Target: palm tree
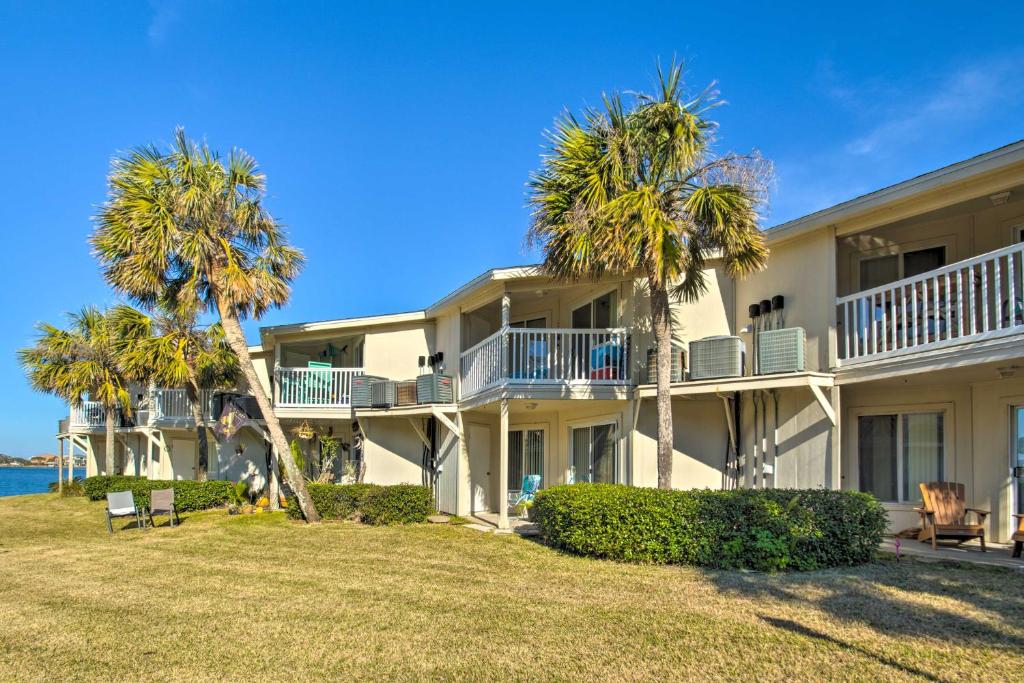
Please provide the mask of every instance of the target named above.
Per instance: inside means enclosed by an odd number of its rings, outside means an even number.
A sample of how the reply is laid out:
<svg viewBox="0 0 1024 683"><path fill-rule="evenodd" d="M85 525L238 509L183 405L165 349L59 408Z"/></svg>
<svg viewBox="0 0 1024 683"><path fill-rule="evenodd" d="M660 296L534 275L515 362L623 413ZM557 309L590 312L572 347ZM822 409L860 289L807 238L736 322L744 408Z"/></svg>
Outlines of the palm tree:
<svg viewBox="0 0 1024 683"><path fill-rule="evenodd" d="M161 300L176 301L175 305L218 312L225 339L239 359L240 370L255 395L267 425L273 446L271 483L280 458L288 481L307 521L319 521L303 479L290 457L287 441L253 365L241 324L243 318L260 318L268 309L280 307L288 300L291 282L301 269L304 258L301 252L287 243L281 224L264 207L265 178L254 159L243 151L233 150L225 162L205 144L197 145L179 127L170 151L161 154L154 146L141 147L113 161L109 181L109 194L97 217L92 242L108 283L148 309ZM272 485L269 498L276 507L278 495Z"/></svg>
<svg viewBox="0 0 1024 683"><path fill-rule="evenodd" d="M118 414L130 415L131 409L129 381L122 370L120 357L121 343L110 315L94 307L85 307L78 313L68 314L69 325L66 330L47 323L39 323L36 327L38 335L35 345L18 350L19 361L34 389L63 398L76 408L81 406L86 397L101 404L105 414L105 474L115 474L115 430Z"/></svg>
<svg viewBox="0 0 1024 683"><path fill-rule="evenodd" d="M712 151L716 126L706 113L720 102L710 88L691 100L683 97L682 67L674 62L666 74L659 66L657 93L604 96L602 109L587 109L581 121L567 112L548 135L550 146L539 171L530 177L530 201L533 211L527 243L540 246L544 252L543 270L557 278L569 280L592 279L608 273L645 277L657 355L658 487L671 489L673 437L670 388L671 370L671 299L698 300L707 290L705 270L708 259L721 257L729 275L738 278L764 267L768 253L758 226L758 208L764 198L770 168L757 154L715 156Z"/></svg>
<svg viewBox="0 0 1024 683"><path fill-rule="evenodd" d="M209 461L207 433L203 423L202 391L206 389L229 388L237 383L239 376L238 358L226 342L221 324L199 325L195 309L176 308L168 302L148 314L125 304L115 306L110 313L122 341L121 363L126 375L134 381L170 387L184 387L197 430L198 460L196 479L206 481Z"/></svg>

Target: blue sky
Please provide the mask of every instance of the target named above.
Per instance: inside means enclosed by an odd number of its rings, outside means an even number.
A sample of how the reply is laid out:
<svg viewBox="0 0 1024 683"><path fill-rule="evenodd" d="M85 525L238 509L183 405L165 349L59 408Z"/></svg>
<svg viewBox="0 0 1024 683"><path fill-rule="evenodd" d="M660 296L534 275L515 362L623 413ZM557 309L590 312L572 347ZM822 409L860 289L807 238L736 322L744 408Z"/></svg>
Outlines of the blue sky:
<svg viewBox="0 0 1024 683"><path fill-rule="evenodd" d="M54 429L65 409L57 400L30 392L15 360L15 349L30 342L35 321L59 321L64 311L114 302L86 246L94 207L103 200L110 156L138 144L168 141L176 124L223 150L240 145L257 157L268 176L271 208L289 227L291 239L309 256L289 306L264 318L268 324L421 308L488 267L534 261L523 249L525 181L538 162L543 132L561 110L598 102L601 91L649 87L656 59L684 58L694 90L715 79L728 105L718 110L721 150L758 149L776 165L768 226L1024 137L1024 44L1019 38L1022 9L954 3L858 3L856 11L810 5L654 3L450 3L246 3L212 2L32 3L0 1L0 222L5 248L0 253L0 379L0 452L24 456L55 450Z"/></svg>

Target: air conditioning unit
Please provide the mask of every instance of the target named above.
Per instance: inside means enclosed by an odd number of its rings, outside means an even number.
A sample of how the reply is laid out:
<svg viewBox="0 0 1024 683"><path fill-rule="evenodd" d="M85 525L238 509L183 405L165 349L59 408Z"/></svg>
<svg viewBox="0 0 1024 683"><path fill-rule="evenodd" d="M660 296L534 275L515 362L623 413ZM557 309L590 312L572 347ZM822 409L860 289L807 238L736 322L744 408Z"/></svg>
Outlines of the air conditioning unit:
<svg viewBox="0 0 1024 683"><path fill-rule="evenodd" d="M421 404L438 403L450 403L454 402L453 381L452 376L435 373L427 373L417 377L416 384L417 402Z"/></svg>
<svg viewBox="0 0 1024 683"><path fill-rule="evenodd" d="M686 351L683 347L676 344L672 344L671 367L671 382L680 382L684 380L684 375L686 367ZM647 384L655 384L657 381L656 348L649 348L647 354Z"/></svg>
<svg viewBox="0 0 1024 683"><path fill-rule="evenodd" d="M415 380L397 381L396 396L396 406L414 405L417 403L417 383Z"/></svg>
<svg viewBox="0 0 1024 683"><path fill-rule="evenodd" d="M801 372L805 370L806 345L806 336L804 328L798 327L764 331L757 335L757 370L760 375L793 372Z"/></svg>
<svg viewBox="0 0 1024 683"><path fill-rule="evenodd" d="M397 382L392 380L382 379L375 379L370 384L371 405L375 408L389 408L395 405L397 397Z"/></svg>
<svg viewBox="0 0 1024 683"><path fill-rule="evenodd" d="M689 347L689 375L691 380L736 377L742 376L744 367L745 349L742 339L735 336L716 336L690 342Z"/></svg>
<svg viewBox="0 0 1024 683"><path fill-rule="evenodd" d="M351 381L351 405L356 408L368 408L372 406L371 387L373 382L385 380L385 378L377 376L365 375L359 375L353 377Z"/></svg>

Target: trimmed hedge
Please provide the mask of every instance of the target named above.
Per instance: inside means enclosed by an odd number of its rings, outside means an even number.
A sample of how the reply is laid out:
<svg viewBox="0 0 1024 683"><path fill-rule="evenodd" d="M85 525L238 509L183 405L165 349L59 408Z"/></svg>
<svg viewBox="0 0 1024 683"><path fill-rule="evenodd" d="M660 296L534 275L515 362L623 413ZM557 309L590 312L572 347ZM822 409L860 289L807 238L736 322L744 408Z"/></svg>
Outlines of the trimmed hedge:
<svg viewBox="0 0 1024 683"><path fill-rule="evenodd" d="M429 488L423 486L404 484L389 486L370 484L348 484L344 485L315 483L307 483L306 487L313 501L314 507L323 519L358 519L369 524L384 525L422 522L435 511L433 497ZM288 516L294 519L302 519L296 498L290 497L288 503Z"/></svg>
<svg viewBox="0 0 1024 683"><path fill-rule="evenodd" d="M547 544L581 555L635 562L683 564L730 569L744 568L763 571L808 570L872 562L886 527L886 512L873 496L853 491L809 490L742 490L732 491L688 490L671 491L610 484L579 484L549 488L538 493L531 514Z"/></svg>
<svg viewBox="0 0 1024 683"><path fill-rule="evenodd" d="M86 497L94 501L103 500L108 492L131 490L138 508L147 508L150 503L150 491L160 489L173 488L175 492L174 498L176 507L179 512L197 511L226 505L231 500L232 481L212 480L202 482L186 480L152 480L129 476L114 475L110 476L96 476L87 478L82 482Z"/></svg>
<svg viewBox="0 0 1024 683"><path fill-rule="evenodd" d="M361 511L363 521L370 524L385 525L425 522L428 516L435 513L434 497L431 490L425 486L406 484L400 484L381 488L368 494L363 503Z"/></svg>

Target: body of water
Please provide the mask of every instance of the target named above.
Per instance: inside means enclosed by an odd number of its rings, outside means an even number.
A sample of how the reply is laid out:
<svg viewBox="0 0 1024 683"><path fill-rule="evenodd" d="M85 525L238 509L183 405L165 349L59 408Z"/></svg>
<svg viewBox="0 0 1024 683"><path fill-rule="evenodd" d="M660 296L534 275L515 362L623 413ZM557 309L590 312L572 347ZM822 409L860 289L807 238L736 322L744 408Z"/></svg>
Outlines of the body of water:
<svg viewBox="0 0 1024 683"><path fill-rule="evenodd" d="M27 494L47 492L49 483L57 481L58 471L57 467L0 467L0 497ZM75 468L74 477L85 478L85 468ZM66 478L66 469L63 474Z"/></svg>

